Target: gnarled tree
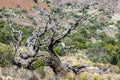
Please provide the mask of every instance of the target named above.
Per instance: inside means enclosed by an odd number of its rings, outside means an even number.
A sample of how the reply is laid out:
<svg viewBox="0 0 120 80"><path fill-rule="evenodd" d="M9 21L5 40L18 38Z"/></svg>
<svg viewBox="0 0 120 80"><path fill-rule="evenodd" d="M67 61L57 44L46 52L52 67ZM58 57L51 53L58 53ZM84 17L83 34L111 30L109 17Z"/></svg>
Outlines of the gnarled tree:
<svg viewBox="0 0 120 80"><path fill-rule="evenodd" d="M41 23L45 23L42 25L36 30L33 33L29 38L28 36L27 43L28 43L27 46L25 46L28 50L24 55L24 53L20 48L20 43L22 39L22 33L21 31L17 31L13 29L11 23L10 26L12 33L15 33L16 41L17 43L14 45L15 49L15 55L14 64L18 66L19 67L23 67L32 70L34 70L34 66L33 66L36 61L41 59L42 60L49 66L53 69L54 73L56 74L58 78L62 76L66 75L66 73L71 69L62 64L62 63L57 54L55 53L54 48L55 45L61 42L62 39L64 38L73 31L74 31L74 29L86 19L83 15L81 15L78 17L75 17L70 14L72 13L66 13L64 12L60 9L56 8L56 9L48 13L42 15L42 19ZM45 48L46 50L46 52L45 52L40 49ZM79 17L81 16L83 17ZM19 56L18 54L19 52Z"/></svg>

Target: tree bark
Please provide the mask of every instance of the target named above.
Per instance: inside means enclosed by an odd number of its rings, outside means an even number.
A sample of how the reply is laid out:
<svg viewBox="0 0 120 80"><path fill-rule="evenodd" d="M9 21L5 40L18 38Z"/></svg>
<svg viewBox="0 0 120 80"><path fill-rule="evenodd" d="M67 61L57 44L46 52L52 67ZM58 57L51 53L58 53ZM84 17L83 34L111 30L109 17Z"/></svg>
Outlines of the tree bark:
<svg viewBox="0 0 120 80"><path fill-rule="evenodd" d="M53 70L56 75L58 80L63 76L65 76L66 75L68 71L67 67L63 65L61 61L55 52L54 53L53 47L54 45L52 43L51 41L51 43L48 47L49 52L48 50L49 54L50 52L50 59L48 63L48 64Z"/></svg>
<svg viewBox="0 0 120 80"><path fill-rule="evenodd" d="M58 56L53 55L52 54L49 62L49 65L53 70L56 75L56 76L60 77L65 76L68 71L66 67L63 65Z"/></svg>

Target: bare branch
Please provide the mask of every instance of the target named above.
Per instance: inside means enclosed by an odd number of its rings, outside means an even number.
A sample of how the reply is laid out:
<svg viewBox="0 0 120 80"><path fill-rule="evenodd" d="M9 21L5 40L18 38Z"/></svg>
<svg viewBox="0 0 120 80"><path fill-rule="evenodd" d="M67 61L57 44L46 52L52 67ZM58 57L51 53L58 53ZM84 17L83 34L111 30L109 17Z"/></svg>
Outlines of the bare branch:
<svg viewBox="0 0 120 80"><path fill-rule="evenodd" d="M82 23L82 21L84 18L82 16L82 18L76 21L75 24L70 27L66 32L67 33L65 33L61 35L55 39L54 40L52 44L54 45L55 43L59 41L65 37L69 34L70 34L70 32L76 28L79 24L80 23Z"/></svg>
<svg viewBox="0 0 120 80"><path fill-rule="evenodd" d="M13 43L14 49L15 47L15 52L14 56L16 56L17 52L17 49L21 46L22 36L23 32L19 30L15 30L12 26L13 23L10 23L9 26L11 30L11 31L14 35L14 37L16 41L17 42Z"/></svg>
<svg viewBox="0 0 120 80"><path fill-rule="evenodd" d="M48 32L50 29L48 29L48 26L51 23L51 14L50 15L48 15L48 19L46 23L46 25L44 29L42 32L40 31L41 30L41 27L38 28L37 30L34 31L34 32L32 33L32 36L31 36L27 40L28 45L27 46L28 47L28 51L27 54L24 57L23 54L19 55L19 58L18 58L19 59L19 62L18 61L15 62L18 63L22 64L21 61L23 62L24 61L26 62L26 60L29 60L29 61L27 61L26 65L30 67L34 61L35 62L37 59L36 59L36 56L38 55L39 47L40 46L40 40L38 39L43 36L46 32ZM20 58L20 59L19 58ZM16 59L17 60L17 59Z"/></svg>

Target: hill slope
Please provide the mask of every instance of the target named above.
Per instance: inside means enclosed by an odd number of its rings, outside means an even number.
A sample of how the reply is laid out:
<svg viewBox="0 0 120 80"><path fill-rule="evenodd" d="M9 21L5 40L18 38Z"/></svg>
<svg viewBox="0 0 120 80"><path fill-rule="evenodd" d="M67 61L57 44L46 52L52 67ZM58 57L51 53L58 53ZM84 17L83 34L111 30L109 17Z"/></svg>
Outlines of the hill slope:
<svg viewBox="0 0 120 80"><path fill-rule="evenodd" d="M41 2L38 2L37 4L32 0L27 1L29 0L0 0L0 7L11 8L15 8L21 10L30 10L30 8L32 8L34 6L38 6L42 8L44 8L48 10L50 10L50 7L45 4Z"/></svg>

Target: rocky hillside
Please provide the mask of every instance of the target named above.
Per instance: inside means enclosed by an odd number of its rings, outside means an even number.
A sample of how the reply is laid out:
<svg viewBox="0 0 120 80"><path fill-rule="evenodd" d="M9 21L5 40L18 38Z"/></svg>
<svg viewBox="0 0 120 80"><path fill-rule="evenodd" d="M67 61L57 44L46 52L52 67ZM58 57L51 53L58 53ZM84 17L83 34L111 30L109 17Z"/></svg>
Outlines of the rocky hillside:
<svg viewBox="0 0 120 80"><path fill-rule="evenodd" d="M68 2L73 3L78 3L83 5L87 5L93 3L98 3L100 8L103 8L112 12L119 13L120 13L120 0L47 0L49 1L53 4L55 5L59 5L64 4Z"/></svg>
<svg viewBox="0 0 120 80"><path fill-rule="evenodd" d="M34 35L33 31L39 27L43 30L43 26L47 26L44 24L48 18L46 16L53 10L56 15L52 16L51 20L52 20L51 24L47 24L51 27L57 25L55 28L60 26L65 30L69 28L77 19L83 17L81 16L85 16L84 22L78 25L78 27L65 38L62 40L60 44L54 46L56 54L60 56L60 59L64 65L65 66L70 69L74 69L73 70L68 72L70 73L60 79L63 80L120 80L120 45L120 4L120 0L38 0L38 3L35 3L34 0L0 0L0 80L56 80L56 77L52 69L44 63L42 62L35 63L34 67L40 67L35 69L37 70L32 71L28 70L23 67L19 68L12 64L13 58L14 49L13 47L15 42L15 34L11 34L9 26L9 23L12 22L12 26L15 30L22 31L23 40L22 40L20 49L19 49L17 54L21 54L22 53L26 55L29 49L28 49L26 45L27 43L27 38L32 35ZM48 45L43 42L47 41L50 37L51 33L45 35L49 37L43 37L39 40L44 43L41 44L39 52L42 51L40 50L46 51L46 45ZM51 36L53 37L58 35L58 34ZM40 40L43 38L45 38L45 40ZM56 24L59 23L58 25ZM60 32L59 30L58 33Z"/></svg>
<svg viewBox="0 0 120 80"><path fill-rule="evenodd" d="M120 6L119 2L120 4L120 0L38 0L38 1L37 5L34 1L35 0L28 0L30 1L26 0L19 0L21 1L17 0L3 0L5 1L1 0L0 1L0 6L3 7L10 8L14 8L22 10L30 10L30 8L32 8L34 6L38 6L42 8L44 8L48 10L50 10L50 6L55 7L53 6L64 4L69 2L72 3L78 3L83 5L87 5L93 3L98 3L100 8L103 8L112 12L119 13L120 13ZM47 3L51 5L49 6L43 3Z"/></svg>

